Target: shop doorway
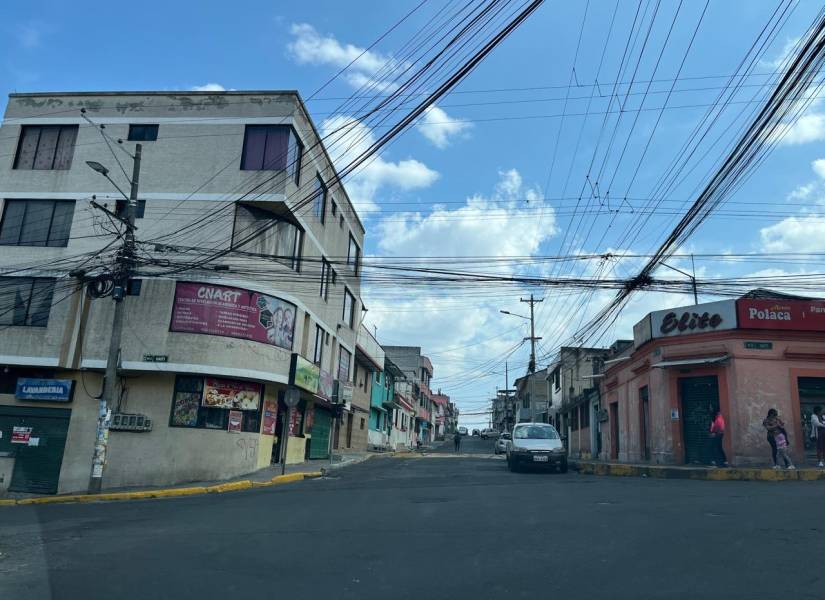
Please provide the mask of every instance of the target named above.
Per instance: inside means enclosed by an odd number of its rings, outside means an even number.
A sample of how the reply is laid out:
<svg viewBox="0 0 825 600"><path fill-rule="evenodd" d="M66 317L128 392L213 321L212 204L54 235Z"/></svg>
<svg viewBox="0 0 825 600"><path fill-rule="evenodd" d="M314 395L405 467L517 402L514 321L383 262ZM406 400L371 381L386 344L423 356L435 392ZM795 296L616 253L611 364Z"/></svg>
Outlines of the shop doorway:
<svg viewBox="0 0 825 600"><path fill-rule="evenodd" d="M813 408L817 406L822 406L825 410L825 377L799 377L797 381L800 405L800 411L804 448L806 458L813 460L816 458L816 453L815 440L810 438L811 428L810 421Z"/></svg>
<svg viewBox="0 0 825 600"><path fill-rule="evenodd" d="M350 413L347 416L347 422L346 443L346 447L350 449L352 442L353 415L354 414Z"/></svg>
<svg viewBox="0 0 825 600"><path fill-rule="evenodd" d="M57 409L29 407L1 406L0 411L0 454L13 458L14 464L8 490L12 492L47 494L57 494L59 478L71 413L69 409Z"/></svg>
<svg viewBox="0 0 825 600"><path fill-rule="evenodd" d="M610 404L610 414L609 414L611 437L611 459L618 460L620 448L619 431L619 417L618 402L614 402Z"/></svg>
<svg viewBox="0 0 825 600"><path fill-rule="evenodd" d="M709 435L709 429L713 413L719 406L718 380L716 376L679 378L679 386L681 403L685 457L685 464L709 464L713 459Z"/></svg>
<svg viewBox="0 0 825 600"><path fill-rule="evenodd" d="M314 411L314 419L312 427L312 435L309 446L308 455L308 459L325 459L329 458L329 447L332 417L331 413L326 409L316 405Z"/></svg>

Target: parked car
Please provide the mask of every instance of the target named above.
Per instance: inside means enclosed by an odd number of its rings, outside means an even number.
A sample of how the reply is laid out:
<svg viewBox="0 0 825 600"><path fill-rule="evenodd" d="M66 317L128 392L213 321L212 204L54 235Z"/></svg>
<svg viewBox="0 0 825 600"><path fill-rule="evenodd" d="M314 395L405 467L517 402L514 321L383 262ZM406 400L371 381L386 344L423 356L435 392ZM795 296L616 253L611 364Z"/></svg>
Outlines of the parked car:
<svg viewBox="0 0 825 600"><path fill-rule="evenodd" d="M561 439L555 428L551 425L543 423L522 423L516 425L512 432L512 438L506 450L508 470L515 471L522 467L556 468L563 473L568 471L567 455Z"/></svg>
<svg viewBox="0 0 825 600"><path fill-rule="evenodd" d="M461 435L467 435L468 433L468 429L465 427L459 427L458 429L458 433Z"/></svg>
<svg viewBox="0 0 825 600"><path fill-rule="evenodd" d="M496 455L506 453L509 442L511 439L511 435L508 433L502 433L496 441L494 448L494 452Z"/></svg>
<svg viewBox="0 0 825 600"><path fill-rule="evenodd" d="M473 429L472 432L472 436L479 436L480 434L479 430L477 429Z"/></svg>
<svg viewBox="0 0 825 600"><path fill-rule="evenodd" d="M499 432L492 428L487 428L481 431L481 439L495 439L499 437Z"/></svg>

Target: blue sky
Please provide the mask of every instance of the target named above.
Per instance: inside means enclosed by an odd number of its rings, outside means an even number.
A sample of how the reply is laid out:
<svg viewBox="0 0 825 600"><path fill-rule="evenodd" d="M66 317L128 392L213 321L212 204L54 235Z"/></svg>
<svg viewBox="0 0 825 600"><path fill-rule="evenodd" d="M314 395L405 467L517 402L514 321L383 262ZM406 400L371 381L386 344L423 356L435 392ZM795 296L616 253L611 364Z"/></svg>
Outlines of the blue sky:
<svg viewBox="0 0 825 600"><path fill-rule="evenodd" d="M614 0L583 2L548 2L425 118L401 137L347 186L368 227L366 254L405 256L528 256L615 251L650 252L710 170L733 135L724 126L756 105L745 102L761 91L767 76L753 76L713 131L721 140L667 196L669 210L651 217L639 238L622 245L621 231L641 217L628 207L640 206L766 22L776 2L712 0L697 29L705 2L643 1L639 18L654 25L638 66L617 77L622 50L639 3L620 0L611 30ZM111 2L6 3L0 15L0 92L63 90L184 90L207 85L229 89L297 89L306 97L419 2L149 2L133 5ZM465 412L476 411L503 383L503 357L527 334L521 321L501 316L498 310L524 311L516 290L470 291L463 294L380 289L365 292L368 324L377 326L381 342L421 345L434 359L437 385L458 399ZM730 199L726 210L705 224L683 250L696 253L825 252L825 222L804 215L825 201L825 149L825 110L817 101L760 168ZM324 125L341 97L352 93L356 82L374 73L440 3L430 2L308 105L319 127ZM561 295L531 290L548 298L537 310L543 356L609 299L611 293ZM613 81L632 79L636 79L614 149L597 173L587 168L599 139ZM803 33L821 6L815 1L800 1L752 72L759 74L776 70L787 47ZM649 293L638 297L602 341L629 336L633 322L649 310L690 303L685 297ZM701 276L800 271L799 265L701 261L696 264ZM581 229L571 228L571 211L581 191L592 195L594 182L599 183L599 199ZM696 34L668 107L659 112L695 29ZM523 345L510 355L511 373L522 374L527 360ZM639 264L627 259L604 267L626 276ZM553 268L520 266L517 271L551 276ZM598 265L582 266L569 273L595 274Z"/></svg>

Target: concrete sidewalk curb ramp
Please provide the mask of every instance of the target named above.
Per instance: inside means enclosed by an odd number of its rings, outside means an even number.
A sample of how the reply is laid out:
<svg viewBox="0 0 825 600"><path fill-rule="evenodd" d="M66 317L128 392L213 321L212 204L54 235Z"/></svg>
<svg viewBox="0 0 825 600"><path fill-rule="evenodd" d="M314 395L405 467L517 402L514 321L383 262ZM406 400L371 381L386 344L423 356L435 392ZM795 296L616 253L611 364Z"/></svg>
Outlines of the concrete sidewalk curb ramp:
<svg viewBox="0 0 825 600"><path fill-rule="evenodd" d="M570 461L570 466L581 474L626 477L644 477L666 479L684 479L718 481L808 481L825 480L825 470L819 469L776 470L769 468L699 468L659 465L642 465L580 461Z"/></svg>
<svg viewBox="0 0 825 600"><path fill-rule="evenodd" d="M200 486L120 492L114 492L95 494L78 494L20 499L0 499L0 506L53 504L66 503L84 503L178 497L245 490L253 488L274 486L323 476L323 471L315 471L275 476L265 481L239 480L208 486Z"/></svg>

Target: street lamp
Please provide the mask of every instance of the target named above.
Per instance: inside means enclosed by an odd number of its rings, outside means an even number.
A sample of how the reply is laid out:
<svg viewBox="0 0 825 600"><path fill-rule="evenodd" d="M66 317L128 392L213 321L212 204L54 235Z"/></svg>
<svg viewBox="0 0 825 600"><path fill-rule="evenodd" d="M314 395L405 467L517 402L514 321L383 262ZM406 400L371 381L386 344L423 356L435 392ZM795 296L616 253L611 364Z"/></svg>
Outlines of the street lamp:
<svg viewBox="0 0 825 600"><path fill-rule="evenodd" d="M532 320L528 317L513 313L504 310L500 310L499 312L507 315L514 316L527 320Z"/></svg>
<svg viewBox="0 0 825 600"><path fill-rule="evenodd" d="M677 268L671 266L663 262L660 262L661 265L666 267L687 277L691 280L694 299L694 304L698 306L698 300L697 285L695 275L695 266L693 262L693 256L691 253L691 260L693 267L693 274L688 273Z"/></svg>
<svg viewBox="0 0 825 600"><path fill-rule="evenodd" d="M125 198L128 204L130 199L116 183L112 179L109 175L109 170L105 166L100 163L96 161L86 161L87 166L88 166L93 170L105 177L118 191Z"/></svg>

